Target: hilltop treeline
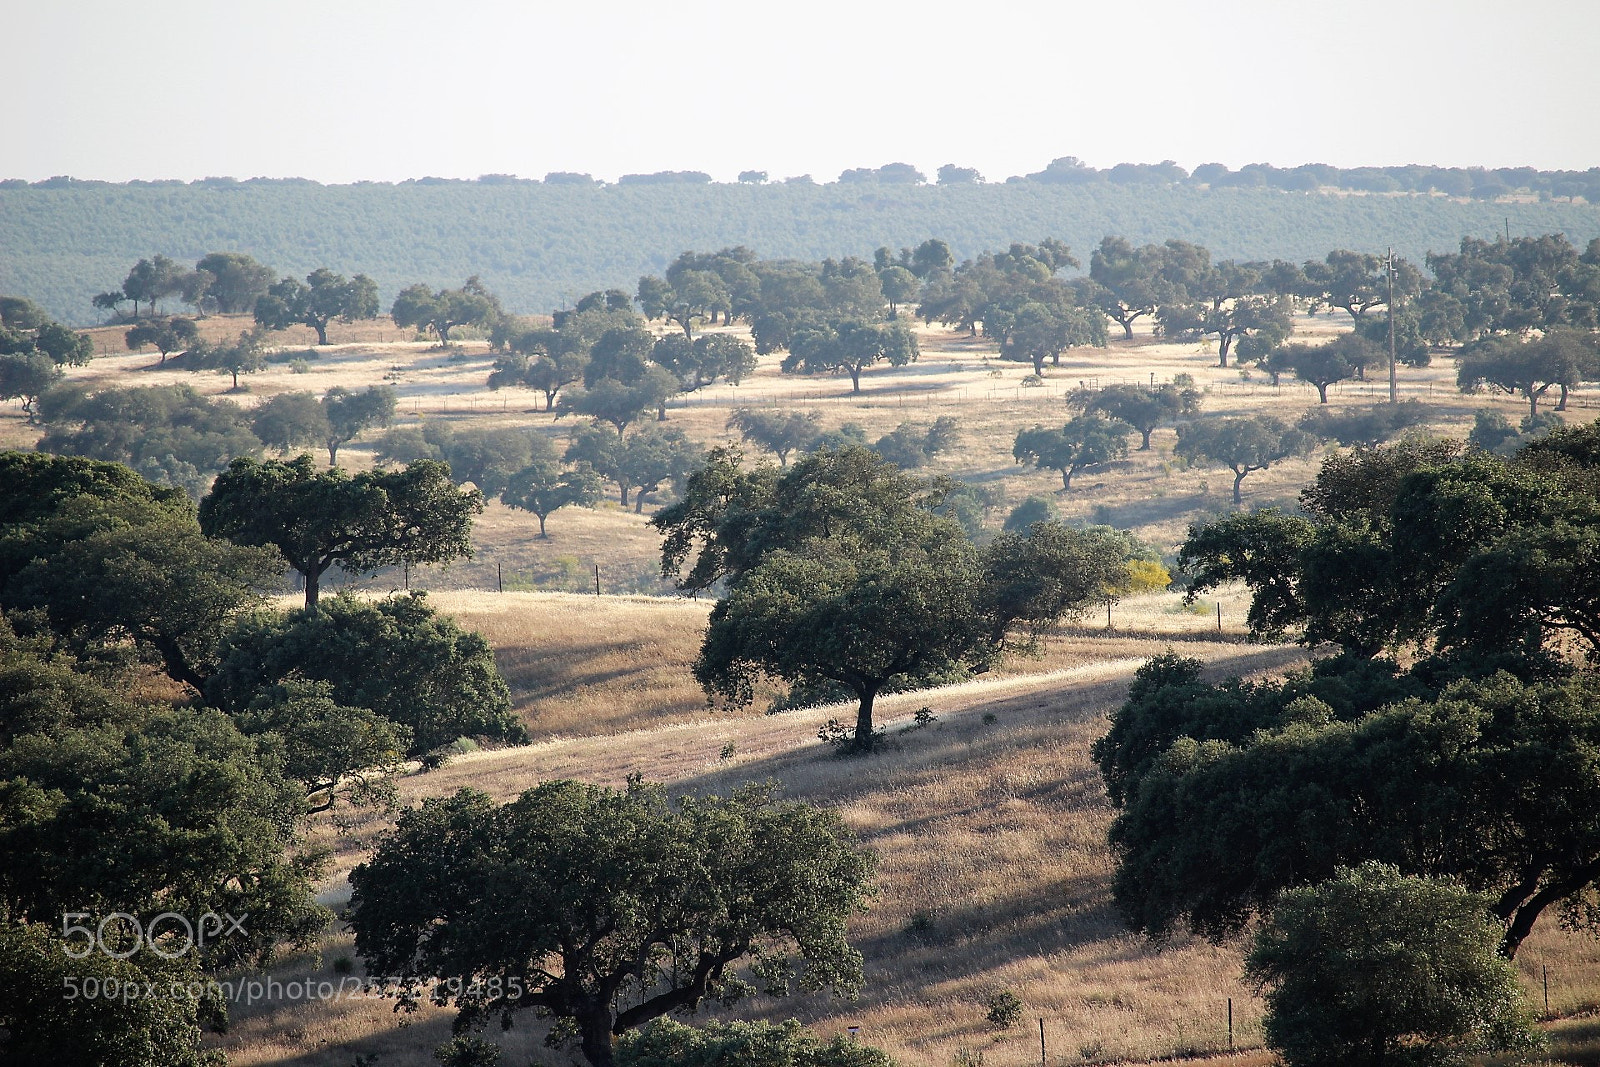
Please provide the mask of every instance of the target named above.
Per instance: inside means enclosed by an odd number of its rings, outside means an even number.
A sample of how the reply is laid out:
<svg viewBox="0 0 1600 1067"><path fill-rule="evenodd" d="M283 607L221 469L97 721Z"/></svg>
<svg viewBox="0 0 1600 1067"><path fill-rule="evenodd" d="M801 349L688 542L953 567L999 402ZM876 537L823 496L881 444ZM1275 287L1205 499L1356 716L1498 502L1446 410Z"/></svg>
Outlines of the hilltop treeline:
<svg viewBox="0 0 1600 1067"><path fill-rule="evenodd" d="M685 248L747 245L779 259L866 256L879 246L902 247L939 233L959 259L1007 244L1016 234L1051 233L1076 249L1091 248L1105 233L1119 233L1140 244L1174 237L1204 245L1221 258L1306 260L1338 247L1378 251L1390 246L1417 263L1430 251L1453 249L1463 234L1486 238L1502 232L1590 234L1600 230L1600 207L1580 200L1466 200L1445 196L1320 195L1288 192L1235 175L1170 181L1124 180L1125 172L1055 165L1024 181L920 183L890 165L826 185L803 182L714 184L697 174L628 176L637 180L604 186L583 175L549 176L543 183L493 176L470 183L430 178L409 183L329 186L298 180L113 184L57 179L38 184L0 183L0 291L28 294L61 320L81 325L98 320L90 299L136 260L157 251L187 263L219 250L244 252L284 274L302 276L319 267L371 276L386 306L402 287L422 279L438 287L475 274L516 313L547 312L619 279L662 272Z"/></svg>

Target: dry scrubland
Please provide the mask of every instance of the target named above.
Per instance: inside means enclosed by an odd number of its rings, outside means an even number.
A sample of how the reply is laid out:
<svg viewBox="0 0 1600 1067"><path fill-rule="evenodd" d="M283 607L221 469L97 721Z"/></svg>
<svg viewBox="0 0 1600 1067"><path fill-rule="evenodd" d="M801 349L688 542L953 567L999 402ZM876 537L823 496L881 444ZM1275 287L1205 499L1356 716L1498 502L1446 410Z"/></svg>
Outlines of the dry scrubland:
<svg viewBox="0 0 1600 1067"><path fill-rule="evenodd" d="M830 759L813 735L839 707L778 715L711 713L689 675L707 603L592 593L596 561L607 593L664 590L653 574L658 542L640 516L613 505L555 513L545 542L532 518L492 504L478 525L476 560L411 576L442 608L488 636L536 743L528 748L466 754L439 771L401 782L406 802L472 785L502 798L553 776L617 784L634 771L679 790L723 790L744 780L777 778L787 795L833 806L881 854L880 897L854 928L869 974L864 999L851 1006L820 999L748 1004L745 1014L776 1019L794 1013L828 1034L852 1025L910 1065L944 1067L963 1055L999 1067L1038 1062L1037 1017L1046 1018L1050 1064L1143 1060L1226 1048L1226 998L1234 998L1238 1044L1259 1046L1260 1004L1238 983L1239 949L1180 940L1158 950L1123 931L1108 900L1112 859L1103 838L1112 814L1086 752L1138 663L1172 644L1224 673L1277 673L1305 660L1302 650L1241 643L1242 597L1223 597L1223 635L1209 602L1192 612L1168 594L1118 604L1111 634L1097 613L1049 638L1040 658L1015 661L991 678L951 689L890 697L880 704L894 744L867 763ZM825 427L859 421L872 439L902 422L956 416L963 444L928 468L1003 489L992 523L1029 494L1053 494L1066 517L1127 527L1169 552L1192 521L1228 510L1231 475L1219 469L1186 469L1172 457L1173 431L1157 431L1152 450L1079 478L1065 495L1055 474L1017 468L1009 452L1017 428L1066 419L1062 395L1078 385L1192 376L1206 388L1208 416L1269 410L1291 420L1316 402L1313 389L1217 368L1211 346L1161 343L1149 337L1069 354L1039 388L1020 384L1031 368L994 360L985 342L937 328L922 331L923 359L909 368L868 370L858 397L845 379L780 376L772 356L742 386L716 386L670 407L670 419L705 444L730 439L723 425L733 405L775 404L819 412ZM448 355L377 324L339 327L299 374L283 363L246 379L245 405L277 392L390 382L399 390L401 420L444 419L455 425L524 425L563 437L571 423L539 411L543 399L522 391L487 392L487 346L469 340ZM430 1049L448 1035L445 1012L398 1019L386 1003L292 1003L236 1006L233 1031L221 1040L233 1064L347 1067L358 1055L377 1054L382 1067L433 1064ZM1600 1002L1596 943L1546 922L1518 959L1533 989L1547 966L1553 1012L1570 1015ZM1402 372L1402 393L1433 404L1439 431L1464 436L1473 408L1492 405L1520 419L1521 400L1457 395L1452 360ZM154 354L118 354L121 330L94 332L109 354L70 374L98 385L185 383L220 396L228 380L154 365ZM387 821L347 810L320 822L313 836L336 854L323 899L342 902L348 869L364 857ZM1252 475L1245 484L1247 505L1290 504L1321 458L1313 456ZM275 977L336 979L335 962L352 952L348 935L334 930L319 956L286 961ZM543 1049L530 1017L500 1040L508 1064L569 1062ZM984 999L1009 988L1027 1004L1027 1024L997 1035L984 1024ZM1593 1045L1596 1024L1580 1019L1557 1023L1558 1048ZM0 419L0 444L28 446L37 436L11 408ZM1382 383L1331 389L1337 407L1381 400ZM1300 320L1301 338L1344 328L1342 316ZM359 441L340 452L347 465L370 465L373 453ZM907 731L912 712L926 703L939 715L933 726ZM390 573L354 585L382 593L398 583ZM243 329L243 320L207 320L219 337ZM1268 1063L1258 1047L1226 1062ZM492 595L498 566L508 592Z"/></svg>

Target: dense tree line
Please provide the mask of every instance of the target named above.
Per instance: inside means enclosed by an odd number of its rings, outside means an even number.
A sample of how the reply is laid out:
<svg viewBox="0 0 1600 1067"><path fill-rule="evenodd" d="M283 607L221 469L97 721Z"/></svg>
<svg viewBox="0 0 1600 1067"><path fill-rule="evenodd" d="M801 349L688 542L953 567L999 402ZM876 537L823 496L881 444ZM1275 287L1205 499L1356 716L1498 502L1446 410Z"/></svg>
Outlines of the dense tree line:
<svg viewBox="0 0 1600 1067"><path fill-rule="evenodd" d="M1125 184L1108 180L1083 184L1016 183L927 186L878 181L831 184L524 184L451 182L330 186L291 182L176 185L107 185L59 181L34 188L0 188L0 290L30 294L61 321L82 325L97 314L87 300L128 274L130 264L158 249L188 270L221 249L245 254L273 268L265 277L236 279L255 294L285 275L301 278L322 267L347 276L367 272L385 302L420 279L436 288L478 273L515 313L546 313L571 294L663 271L684 248L749 244L776 258L868 257L876 246L899 248L939 233L960 259L1005 246L1019 234L1052 234L1079 250L1090 250L1106 233L1121 233L1137 244L1174 237L1208 246L1218 258L1306 260L1338 247L1376 250L1391 245L1418 264L1428 251L1454 248L1462 233L1489 240L1509 221L1514 234L1600 233L1600 209L1589 204L1456 202L1445 198L1292 196L1270 189ZM228 310L250 312L255 304L229 298ZM215 260L205 269L221 280L229 266Z"/></svg>

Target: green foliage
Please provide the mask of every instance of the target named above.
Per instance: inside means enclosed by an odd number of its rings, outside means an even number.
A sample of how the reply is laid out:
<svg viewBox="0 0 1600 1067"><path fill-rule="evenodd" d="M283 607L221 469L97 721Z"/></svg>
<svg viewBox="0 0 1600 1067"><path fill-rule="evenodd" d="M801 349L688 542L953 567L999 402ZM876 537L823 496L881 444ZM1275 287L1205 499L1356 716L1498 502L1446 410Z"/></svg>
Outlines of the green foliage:
<svg viewBox="0 0 1600 1067"><path fill-rule="evenodd" d="M1539 400L1553 387L1559 388L1561 400L1557 410L1564 410L1568 392L1580 382L1600 375L1600 342L1592 332L1566 329L1554 329L1536 341L1496 335L1463 348L1458 365L1457 383L1462 392L1472 393L1487 385L1509 394L1521 393L1529 402L1529 417L1537 416Z"/></svg>
<svg viewBox="0 0 1600 1067"><path fill-rule="evenodd" d="M1303 431L1290 427L1274 416L1257 415L1244 417L1216 418L1197 421L1180 427L1175 454L1192 461L1211 462L1234 471L1233 503L1242 504L1241 483L1251 472L1270 468L1272 464L1310 451L1314 439Z"/></svg>
<svg viewBox="0 0 1600 1067"><path fill-rule="evenodd" d="M787 466L787 457L792 451L809 451L820 439L819 417L815 412L778 411L744 408L736 408L727 421L727 429L738 429L743 440L777 456L781 465Z"/></svg>
<svg viewBox="0 0 1600 1067"><path fill-rule="evenodd" d="M600 497L598 479L593 470L585 465L564 471L552 461L543 460L532 463L514 474L501 494L502 501L510 507L532 513L538 518L541 538L547 538L546 521L549 515L560 508L570 506L593 507Z"/></svg>
<svg viewBox="0 0 1600 1067"><path fill-rule="evenodd" d="M1012 992L1006 989L989 997L986 1003L986 1020L993 1026L1000 1029L1009 1029L1021 1021L1024 1010L1023 1002Z"/></svg>
<svg viewBox="0 0 1600 1067"><path fill-rule="evenodd" d="M281 330L296 324L308 325L317 332L318 345L327 345L327 327L334 319L345 323L376 318L380 310L376 283L365 274L358 274L349 280L323 266L307 275L304 284L289 276L272 285L254 303L254 320L265 329Z"/></svg>
<svg viewBox="0 0 1600 1067"><path fill-rule="evenodd" d="M1308 413L1299 420L1299 428L1314 437L1324 440L1334 440L1345 447L1358 446L1372 448L1405 431L1429 422L1429 411L1419 400L1408 400L1395 404L1381 404L1366 408L1345 408L1336 412L1322 407Z"/></svg>
<svg viewBox="0 0 1600 1067"><path fill-rule="evenodd" d="M1600 827L1593 826L1600 739L1593 678L1526 684L1506 674L1448 685L1435 697L1414 697L1360 713L1392 681L1341 687L1343 692L1365 694L1354 704L1312 698L1316 691L1336 696L1332 671L1322 689L1235 690L1248 701L1197 690L1178 664L1162 668L1176 691L1154 676L1122 712L1119 738L1098 744L1096 758L1127 769L1116 785L1123 802L1110 836L1120 858L1112 893L1133 928L1161 937L1182 921L1207 937L1230 937L1255 913L1269 911L1279 890L1334 877L1336 865L1379 859L1412 874L1451 877L1494 898L1491 911L1501 923L1501 951L1512 956L1544 911L1558 906L1574 921L1586 922L1600 858ZM1427 691L1425 680L1414 676L1405 684ZM1146 723L1147 708L1169 723ZM1234 708L1231 720L1217 715L1218 708Z"/></svg>
<svg viewBox="0 0 1600 1067"><path fill-rule="evenodd" d="M62 371L45 353L34 352L27 354L0 354L0 400L20 400L30 426L36 422L38 400L62 379Z"/></svg>
<svg viewBox="0 0 1600 1067"><path fill-rule="evenodd" d="M598 279L626 279L658 271L684 249L747 242L772 257L808 260L851 254L868 257L879 245L914 246L936 233L960 259L1006 245L1018 234L1053 233L1075 248L1092 248L1109 232L1146 242L1182 232L1223 259L1320 258L1333 247L1381 248L1399 235L1402 255L1419 262L1429 249L1454 250L1464 234L1498 233L1507 221L1517 233L1591 235L1600 232L1600 211L1592 203L1467 201L1441 197L1335 197L1196 182L1124 183L1100 180L1062 185L1043 180L931 186L895 184L685 184L602 186L591 181L500 184L469 182L342 185L246 181L221 194L206 186L76 183L0 189L0 271L12 291L30 294L61 320L80 324L91 310L88 299L150 249L238 249L297 277L325 264L338 271L366 270L387 295L420 278L464 277L477 270L515 312L545 312Z"/></svg>
<svg viewBox="0 0 1600 1067"><path fill-rule="evenodd" d="M245 710L234 719L242 730L252 736L270 735L281 746L284 775L300 783L311 802L311 813L331 809L342 794L363 805L392 800L390 777L398 768L402 757L410 747L412 731L369 708L339 705L333 697L334 687L328 682L308 682L295 675L280 684L260 689Z"/></svg>
<svg viewBox="0 0 1600 1067"><path fill-rule="evenodd" d="M234 714L259 716L302 692L293 687L296 680L327 684L329 689L308 694L347 708L366 708L410 732L406 755L413 757L466 735L522 744L527 735L510 708L509 692L494 663L492 651L480 635L463 630L428 606L419 592L370 603L343 596L328 599L317 612L265 613L245 617L224 635L217 653L218 665L206 688L207 697ZM325 705L311 711L328 717L333 712Z"/></svg>
<svg viewBox="0 0 1600 1067"><path fill-rule="evenodd" d="M731 969L746 961L759 988L769 995L828 988L849 996L861 983L861 957L845 942L845 925L869 895L874 858L855 844L834 813L773 799L770 789L748 787L729 797L685 797L669 804L663 791L635 784L623 792L567 781L545 783L502 807L470 789L405 812L370 860L353 870L350 922L361 954L372 972L438 975L437 997L458 1007L464 1025L531 1006L562 1019L590 1064L611 1065L613 1037L673 1011L692 1010L709 997L728 1004L755 990ZM625 987L639 991L620 1008L616 992Z"/></svg>
<svg viewBox="0 0 1600 1067"><path fill-rule="evenodd" d="M728 578L728 593L716 604L694 673L709 694L736 705L750 702L756 676L771 675L803 690L842 686L859 700L853 748L871 750L873 700L896 681L986 668L1018 641L1027 646L1040 628L1098 596L1122 555L1098 537L1059 527L1037 527L1027 539L1005 534L980 552L956 523L935 513L947 504L949 487L911 479L871 451L858 448L811 454L778 475L770 466L744 471L736 453L718 450L690 480L684 498L651 521L665 532L663 576L679 574L693 553L697 558L682 586L699 589Z"/></svg>
<svg viewBox="0 0 1600 1067"><path fill-rule="evenodd" d="M1265 1039L1291 1067L1341 1067L1354 1064L1466 1064L1472 1054L1534 1051L1542 1046L1515 969L1494 953L1500 930L1488 913L1491 900L1444 881L1404 876L1395 867L1369 862L1355 868L1341 868L1329 882L1286 892L1254 940L1246 965L1246 978L1266 991Z"/></svg>
<svg viewBox="0 0 1600 1067"><path fill-rule="evenodd" d="M903 469L917 469L927 464L932 458L953 448L958 438L957 420L951 416L940 416L932 426L907 422L901 424L892 432L879 438L871 447L885 459Z"/></svg>
<svg viewBox="0 0 1600 1067"><path fill-rule="evenodd" d="M1199 414L1202 395L1193 385L1164 384L1158 388L1150 389L1136 385L1121 384L1094 391L1079 389L1069 395L1069 403L1088 414L1097 412L1130 426L1142 435L1140 450L1149 450L1150 434L1162 423Z"/></svg>
<svg viewBox="0 0 1600 1067"><path fill-rule="evenodd" d="M338 449L369 428L387 424L392 417L397 403L397 397L393 388L386 386L369 386L359 393L348 391L339 385L329 389L324 395L321 402L328 429L324 443L328 450L330 467L336 464Z"/></svg>
<svg viewBox="0 0 1600 1067"><path fill-rule="evenodd" d="M434 1058L444 1067L498 1067L501 1062L501 1051L499 1047L480 1038L468 1035L455 1037L434 1049Z"/></svg>
<svg viewBox="0 0 1600 1067"><path fill-rule="evenodd" d="M859 393L861 372L881 361L897 367L915 361L921 353L914 333L902 322L881 323L846 320L830 320L808 325L796 331L789 343L790 352L781 365L783 371L811 374L844 372L850 375L853 393Z"/></svg>
<svg viewBox="0 0 1600 1067"><path fill-rule="evenodd" d="M102 390L89 397L75 387L63 386L41 399L39 410L48 431L38 445L41 451L126 464L152 480L181 487L197 497L204 491L212 475L236 458L258 454L261 444L249 428L249 417L237 404L206 398L187 385Z"/></svg>
<svg viewBox="0 0 1600 1067"><path fill-rule="evenodd" d="M17 1067L223 1067L222 1052L205 1046L201 1025L220 1021L220 1006L207 996L166 995L173 986L203 990L204 975L183 961L167 961L147 950L120 961L97 952L76 960L67 955L64 943L52 935L51 924L0 924L0 1058ZM97 994L95 998L67 993L87 987ZM142 995L152 985L161 995Z"/></svg>
<svg viewBox="0 0 1600 1067"><path fill-rule="evenodd" d="M166 319L142 321L127 331L123 337L128 350L137 351L148 345L153 346L160 352L161 364L165 363L169 353L195 345L199 340L198 328L193 319L173 316Z"/></svg>
<svg viewBox="0 0 1600 1067"><path fill-rule="evenodd" d="M477 275L473 275L461 288L433 290L424 284L414 284L400 291L392 305L390 313L397 327L432 331L439 339L441 346L448 346L450 331L459 325L488 326L502 314L498 300L479 283Z"/></svg>
<svg viewBox="0 0 1600 1067"><path fill-rule="evenodd" d="M273 395L255 407L251 420L252 430L265 446L277 449L282 456L294 449L319 445L328 439L331 429L325 409L310 392L287 392Z"/></svg>
<svg viewBox="0 0 1600 1067"><path fill-rule="evenodd" d="M1048 497L1035 495L1027 498L1010 512L1002 527L1005 532L1023 532L1035 523L1059 520L1059 512L1053 500Z"/></svg>
<svg viewBox="0 0 1600 1067"><path fill-rule="evenodd" d="M792 1018L777 1026L769 1023L713 1022L697 1029L663 1016L636 1030L621 1036L616 1046L617 1067L893 1067L893 1060L880 1049L839 1035L823 1043Z"/></svg>
<svg viewBox="0 0 1600 1067"><path fill-rule="evenodd" d="M211 275L205 290L206 305L223 314L235 314L248 312L254 309L259 298L267 293L274 277L273 270L246 254L235 252L212 252L202 257L196 264L196 271Z"/></svg>
<svg viewBox="0 0 1600 1067"><path fill-rule="evenodd" d="M1564 635L1591 659L1600 647L1600 591L1590 577L1597 541L1593 430L1585 426L1535 439L1509 459L1476 450L1462 458L1457 447L1420 438L1329 459L1301 497L1309 519L1247 517L1192 529L1179 563L1200 568L1193 592L1233 578L1245 580L1255 596L1250 622L1263 636L1304 626L1303 641L1331 641L1369 657L1385 647L1405 646L1486 666L1499 665L1531 677L1551 669Z"/></svg>
<svg viewBox="0 0 1600 1067"><path fill-rule="evenodd" d="M305 945L321 931L329 915L312 901L311 882L322 866L315 857L293 855L293 829L303 809L300 787L284 778L272 753L241 734L227 717L213 710L129 708L125 699L109 694L102 698L125 706L110 721L15 735L0 753L0 844L10 861L0 875L0 920L58 925L64 912L127 913L146 921L168 910L197 919L205 912L251 917L242 933L210 940L195 959L208 965L265 957L282 939ZM107 849L107 840L138 841L138 848Z"/></svg>
<svg viewBox="0 0 1600 1067"><path fill-rule="evenodd" d="M211 345L198 341L187 355L187 368L192 371L211 370L232 375L232 391L239 391L239 374L244 373L256 373L266 368L266 358L263 344L264 335L258 330L242 332L234 342Z"/></svg>
<svg viewBox="0 0 1600 1067"><path fill-rule="evenodd" d="M200 524L207 534L248 545L273 545L305 580L307 611L316 610L320 578L334 564L354 574L392 565L445 562L471 554L470 533L473 516L483 511L483 495L475 490L457 490L445 465L424 459L398 471L377 470L350 476L341 467L319 472L308 455L290 461L237 459L218 478L199 506Z"/></svg>
<svg viewBox="0 0 1600 1067"><path fill-rule="evenodd" d="M1128 424L1096 414L1083 414L1070 419L1059 431L1037 426L1017 432L1013 453L1017 463L1031 463L1041 469L1054 469L1062 475L1063 490L1070 490L1072 477L1081 470L1105 464L1127 455L1127 435L1133 430Z"/></svg>

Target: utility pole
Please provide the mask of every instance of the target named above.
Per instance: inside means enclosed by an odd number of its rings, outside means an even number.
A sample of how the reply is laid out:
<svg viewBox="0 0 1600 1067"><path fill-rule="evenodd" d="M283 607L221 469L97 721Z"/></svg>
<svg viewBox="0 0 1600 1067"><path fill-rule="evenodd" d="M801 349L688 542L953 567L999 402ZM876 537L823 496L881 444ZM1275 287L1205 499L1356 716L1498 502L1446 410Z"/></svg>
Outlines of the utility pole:
<svg viewBox="0 0 1600 1067"><path fill-rule="evenodd" d="M1396 358L1396 313L1394 291L1396 268L1395 256L1391 245L1385 260L1388 288L1387 310L1388 320L1389 366L1389 403L1398 404Z"/></svg>

